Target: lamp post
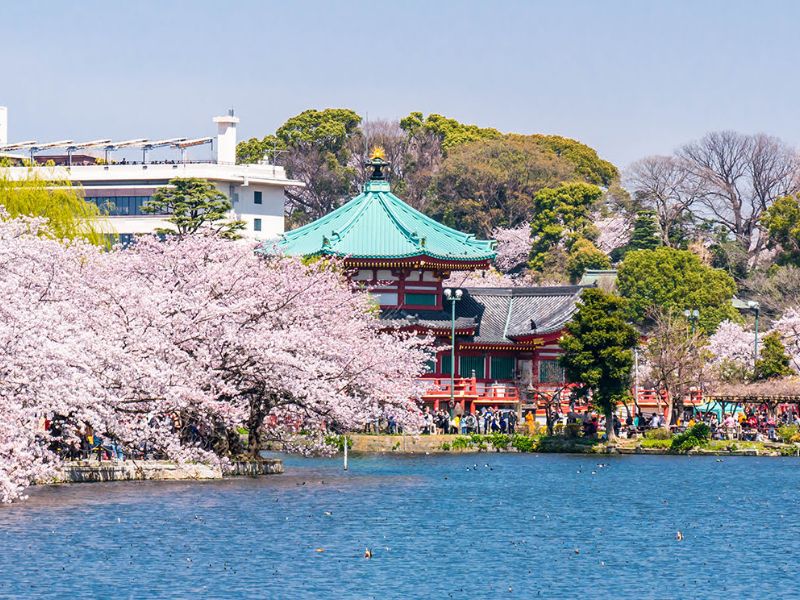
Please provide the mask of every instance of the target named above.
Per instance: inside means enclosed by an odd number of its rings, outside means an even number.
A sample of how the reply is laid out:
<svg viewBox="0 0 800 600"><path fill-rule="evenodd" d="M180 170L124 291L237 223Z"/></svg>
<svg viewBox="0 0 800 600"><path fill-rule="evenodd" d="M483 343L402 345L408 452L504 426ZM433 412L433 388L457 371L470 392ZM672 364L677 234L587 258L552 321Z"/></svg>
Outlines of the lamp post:
<svg viewBox="0 0 800 600"><path fill-rule="evenodd" d="M689 322L691 326L691 332L694 336L697 320L699 319L699 309L693 309L691 310L687 309L682 312Z"/></svg>
<svg viewBox="0 0 800 600"><path fill-rule="evenodd" d="M755 317L754 334L755 332L754 341L754 353L753 357L754 365L754 374L755 374L757 358L758 356L758 338L759 328L760 306L759 302L753 301L748 301L747 303L748 307L754 312Z"/></svg>
<svg viewBox="0 0 800 600"><path fill-rule="evenodd" d="M451 407L454 402L454 383L455 361L455 312L456 302L462 298L464 292L460 289L445 288L444 291L444 298L451 303L451 360L450 369L451 373L450 392L450 397Z"/></svg>

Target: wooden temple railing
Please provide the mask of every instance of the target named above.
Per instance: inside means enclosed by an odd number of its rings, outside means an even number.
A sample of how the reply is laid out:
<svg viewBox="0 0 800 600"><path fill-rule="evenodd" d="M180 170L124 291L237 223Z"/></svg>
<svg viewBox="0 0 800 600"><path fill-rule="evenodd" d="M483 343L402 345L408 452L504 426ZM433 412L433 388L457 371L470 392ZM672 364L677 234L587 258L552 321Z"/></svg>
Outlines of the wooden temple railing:
<svg viewBox="0 0 800 600"><path fill-rule="evenodd" d="M453 397L455 401L461 404L463 409L469 409L474 412L476 405L509 404L518 404L520 400L520 395L518 387L512 384L479 382L475 377L466 378L456 377L453 381ZM449 377L436 377L432 378L426 377L421 380L428 386L423 395L423 401L433 404L434 409L438 409L441 402L450 402L451 381Z"/></svg>

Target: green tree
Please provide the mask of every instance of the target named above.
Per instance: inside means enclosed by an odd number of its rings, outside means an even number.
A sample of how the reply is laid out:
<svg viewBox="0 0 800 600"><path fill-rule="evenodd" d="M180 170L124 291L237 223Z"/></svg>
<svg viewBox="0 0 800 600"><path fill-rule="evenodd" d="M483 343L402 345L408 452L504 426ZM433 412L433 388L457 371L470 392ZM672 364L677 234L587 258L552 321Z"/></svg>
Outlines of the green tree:
<svg viewBox="0 0 800 600"><path fill-rule="evenodd" d="M567 265L567 271L572 282L577 282L586 271L590 269L607 269L611 267L611 262L608 256L598 248L589 239L581 238L574 243L568 256Z"/></svg>
<svg viewBox="0 0 800 600"><path fill-rule="evenodd" d="M551 151L572 164L576 171L586 182L606 187L610 187L619 177L618 169L611 163L600 158L594 149L575 140L555 135L546 135L536 134L529 137L541 146Z"/></svg>
<svg viewBox="0 0 800 600"><path fill-rule="evenodd" d="M286 145L283 140L274 135L268 135L261 139L253 138L239 142L236 149L236 159L238 164L249 164L258 163L265 159L274 164L278 155L286 150Z"/></svg>
<svg viewBox="0 0 800 600"><path fill-rule="evenodd" d="M767 209L762 217L762 223L767 229L770 244L780 249L780 253L777 258L778 264L800 266L800 202L796 196L785 196L778 199Z"/></svg>
<svg viewBox="0 0 800 600"><path fill-rule="evenodd" d="M661 245L660 243L659 232L655 212L651 210L641 210L637 212L632 233L631 238L628 244L628 250L652 250Z"/></svg>
<svg viewBox="0 0 800 600"><path fill-rule="evenodd" d="M216 188L214 184L204 179L194 178L175 178L169 181L169 185L156 190L151 198L142 207L143 212L154 214L170 214L166 220L176 228L159 230L160 233L176 234L182 236L195 233L203 229L209 229L217 232L224 237L234 239L239 237L239 233L245 226L243 221L228 220L232 206L228 198Z"/></svg>
<svg viewBox="0 0 800 600"><path fill-rule="evenodd" d="M412 112L406 117L400 120L400 127L412 136L418 135L423 132L434 134L441 140L441 146L445 153L457 146L474 141L499 138L503 135L498 130L491 128L482 128L475 125L463 124L455 120L436 114L431 114L426 117L420 112Z"/></svg>
<svg viewBox="0 0 800 600"><path fill-rule="evenodd" d="M30 168L24 178L12 178L8 168L0 165L0 204L11 217L23 215L46 218L48 222L48 233L58 239L83 239L97 245L107 245L109 228L105 227L101 212L96 204L84 200L81 189L72 185L69 179L59 177L55 168L51 172Z"/></svg>
<svg viewBox="0 0 800 600"><path fill-rule="evenodd" d="M628 253L618 269L618 287L620 294L628 300L630 317L637 322L645 322L649 311L660 308L672 312L681 312L686 309L699 309L699 325L705 331L712 332L720 322L726 319L737 321L741 319L730 302L736 290L736 285L733 279L727 272L704 265L696 255L691 252L664 247L653 250L637 250Z"/></svg>
<svg viewBox="0 0 800 600"><path fill-rule="evenodd" d="M608 439L613 439L613 412L617 404L622 401L629 392L631 371L633 366L633 349L639 336L636 331L626 320L626 303L624 299L598 289L585 289L581 296L581 302L575 315L565 328L565 333L559 342L564 352L560 360L569 381L580 383L592 393L593 404L606 415Z"/></svg>
<svg viewBox="0 0 800 600"><path fill-rule="evenodd" d="M786 348L782 342L780 335L777 331L773 331L764 336L760 356L756 362L755 369L755 379L762 380L780 378L791 374L790 359L786 352Z"/></svg>
<svg viewBox="0 0 800 600"><path fill-rule="evenodd" d="M529 265L533 270L541 272L548 260L548 254L563 246L569 253L576 241L582 238L590 240L595 239L598 233L592 222L592 213L604 194L598 186L579 182L562 184L557 187L543 188L534 195L532 204L533 214L531 221L532 248Z"/></svg>
<svg viewBox="0 0 800 600"><path fill-rule="evenodd" d="M275 149L281 153L279 162L284 165L289 176L302 182L305 187L291 187L286 190L287 201L286 209L290 225L301 224L320 217L334 209L355 192L359 169L351 163L352 153L350 149L353 138L361 135L359 127L362 118L350 109L330 109L320 110L310 109L290 118L271 136L267 136L261 140L254 139L241 142L237 147L237 159L241 162L256 162Z"/></svg>
<svg viewBox="0 0 800 600"><path fill-rule="evenodd" d="M571 165L527 139L502 139L479 140L460 145L451 149L434 179L434 196L428 206L428 214L452 227L481 236L488 236L495 227L513 227L530 218L533 212L531 200L539 190L573 177L574 173Z"/></svg>

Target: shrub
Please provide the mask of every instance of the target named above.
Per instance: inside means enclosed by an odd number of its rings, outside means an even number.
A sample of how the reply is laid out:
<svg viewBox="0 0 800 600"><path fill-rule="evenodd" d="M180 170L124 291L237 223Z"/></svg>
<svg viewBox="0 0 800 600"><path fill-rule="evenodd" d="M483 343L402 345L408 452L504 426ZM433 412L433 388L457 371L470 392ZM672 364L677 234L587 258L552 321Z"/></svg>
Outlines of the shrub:
<svg viewBox="0 0 800 600"><path fill-rule="evenodd" d="M444 451L450 451L451 447L450 443L446 442L443 442L441 446L441 449Z"/></svg>
<svg viewBox="0 0 800 600"><path fill-rule="evenodd" d="M472 443L471 438L464 436L458 436L453 439L451 446L453 450L463 450L468 448Z"/></svg>
<svg viewBox="0 0 800 600"><path fill-rule="evenodd" d="M672 452L679 453L685 453L694 448L702 445L710 439L710 428L704 423L698 423L686 431L673 437L670 448Z"/></svg>
<svg viewBox="0 0 800 600"><path fill-rule="evenodd" d="M496 433L489 435L485 436L488 442L496 449L504 449L508 447L511 443L511 439L508 435L500 433Z"/></svg>
<svg viewBox="0 0 800 600"><path fill-rule="evenodd" d="M565 437L570 438L576 438L581 435L582 427L581 423L568 423L564 428L564 433Z"/></svg>
<svg viewBox="0 0 800 600"><path fill-rule="evenodd" d="M657 428L655 429L647 430L644 435L645 439L658 440L669 440L673 437L671 431L667 428Z"/></svg>
<svg viewBox="0 0 800 600"><path fill-rule="evenodd" d="M524 435L514 435L511 442L512 447L521 452L535 452L538 446L537 439L533 437Z"/></svg>
<svg viewBox="0 0 800 600"><path fill-rule="evenodd" d="M646 448L654 448L669 449L672 443L670 439L665 439L651 438L645 437L641 442L641 447Z"/></svg>
<svg viewBox="0 0 800 600"><path fill-rule="evenodd" d="M798 427L795 425L785 425L777 428L778 437L784 442L788 443L792 442L794 437L798 435Z"/></svg>

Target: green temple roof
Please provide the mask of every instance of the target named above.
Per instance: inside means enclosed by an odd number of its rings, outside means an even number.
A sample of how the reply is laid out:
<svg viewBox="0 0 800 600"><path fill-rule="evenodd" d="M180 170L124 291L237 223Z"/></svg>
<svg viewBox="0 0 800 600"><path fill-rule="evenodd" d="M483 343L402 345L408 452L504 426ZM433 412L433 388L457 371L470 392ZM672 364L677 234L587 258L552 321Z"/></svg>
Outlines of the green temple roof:
<svg viewBox="0 0 800 600"><path fill-rule="evenodd" d="M330 255L358 259L401 259L424 256L444 261L465 262L481 262L495 258L494 241L476 239L472 234L465 234L441 224L411 207L391 192L389 182L383 179L381 167L388 165L383 161L374 159L367 164L374 168L372 178L365 184L363 192L332 212L311 223L286 233L276 245L278 251L294 256ZM265 243L259 251L268 252Z"/></svg>

